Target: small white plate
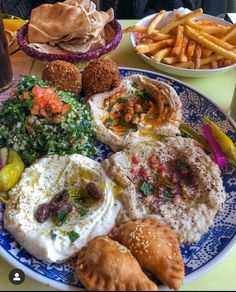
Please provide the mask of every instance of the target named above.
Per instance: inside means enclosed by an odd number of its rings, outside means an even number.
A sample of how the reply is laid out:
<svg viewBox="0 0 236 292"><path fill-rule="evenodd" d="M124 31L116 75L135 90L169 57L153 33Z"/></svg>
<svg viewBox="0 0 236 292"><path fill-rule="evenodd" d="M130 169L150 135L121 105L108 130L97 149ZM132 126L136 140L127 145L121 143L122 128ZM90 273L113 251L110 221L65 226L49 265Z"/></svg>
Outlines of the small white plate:
<svg viewBox="0 0 236 292"><path fill-rule="evenodd" d="M222 73L231 69L236 66L236 64L232 64L232 65L220 68L214 69L192 69L180 68L170 65L154 61L154 60L144 54L139 54L140 57L146 62L157 69L170 74L186 77L207 77L216 75L220 73ZM210 15L204 14L192 19L195 19L200 20L213 21L221 25L232 25L224 20ZM156 14L152 14L142 19L135 24L138 26L147 26L151 20L155 15ZM130 36L131 42L133 47L137 46L136 45L136 40L135 33L131 33ZM185 9L185 13L190 11L189 10ZM167 11L168 14L172 13L172 11ZM178 12L178 10L175 11Z"/></svg>

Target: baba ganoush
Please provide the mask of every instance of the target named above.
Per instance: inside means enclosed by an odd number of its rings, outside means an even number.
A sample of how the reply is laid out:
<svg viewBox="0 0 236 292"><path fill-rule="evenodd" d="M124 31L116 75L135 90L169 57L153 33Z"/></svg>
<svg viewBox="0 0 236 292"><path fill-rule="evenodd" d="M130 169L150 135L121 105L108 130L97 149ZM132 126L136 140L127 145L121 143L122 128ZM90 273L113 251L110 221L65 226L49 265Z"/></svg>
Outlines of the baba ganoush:
<svg viewBox="0 0 236 292"><path fill-rule="evenodd" d="M121 150L130 143L140 142L153 140L157 141L160 136L174 136L180 134L179 127L180 121L182 117L182 104L174 88L167 84L138 74L125 77L122 81L120 86L111 91L99 94L92 95L88 100L94 120L94 124L98 139L102 142L107 144L115 151Z"/></svg>
<svg viewBox="0 0 236 292"><path fill-rule="evenodd" d="M225 199L225 193L218 166L214 162L193 139L180 137L169 137L157 142L153 142L134 144L129 145L125 150L115 153L108 159L104 160L103 167L109 174L121 187L118 196L123 206L118 215L118 222L126 221L138 218L149 217L158 220L172 228L174 232L178 235L180 242L194 242L198 240L202 234L206 232L213 223L216 213L223 208Z"/></svg>
<svg viewBox="0 0 236 292"><path fill-rule="evenodd" d="M61 156L55 155L43 158L25 170L20 181L9 193L10 204L6 205L6 209L4 215L4 226L25 249L37 258L50 262L62 262L77 254L82 246L88 241L98 236L107 234L114 225L116 217L120 207L119 202L114 199L113 193L116 186L106 175L99 163L76 153L70 156Z"/></svg>

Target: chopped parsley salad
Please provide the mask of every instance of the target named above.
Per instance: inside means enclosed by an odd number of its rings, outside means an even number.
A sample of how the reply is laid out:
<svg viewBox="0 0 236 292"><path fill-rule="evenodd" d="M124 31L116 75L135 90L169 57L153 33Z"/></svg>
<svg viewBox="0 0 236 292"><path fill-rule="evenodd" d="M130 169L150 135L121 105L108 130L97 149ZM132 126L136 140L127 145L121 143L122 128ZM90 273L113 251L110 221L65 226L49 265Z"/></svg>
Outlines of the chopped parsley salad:
<svg viewBox="0 0 236 292"><path fill-rule="evenodd" d="M92 126L92 116L87 106L79 101L71 92L65 92L53 87L50 83L37 78L33 76L24 76L17 85L18 90L11 98L4 102L0 110L0 147L7 147L12 148L19 153L26 165L30 165L34 161L44 155L57 154L61 155L77 153L86 156L91 157L95 154L96 134Z"/></svg>

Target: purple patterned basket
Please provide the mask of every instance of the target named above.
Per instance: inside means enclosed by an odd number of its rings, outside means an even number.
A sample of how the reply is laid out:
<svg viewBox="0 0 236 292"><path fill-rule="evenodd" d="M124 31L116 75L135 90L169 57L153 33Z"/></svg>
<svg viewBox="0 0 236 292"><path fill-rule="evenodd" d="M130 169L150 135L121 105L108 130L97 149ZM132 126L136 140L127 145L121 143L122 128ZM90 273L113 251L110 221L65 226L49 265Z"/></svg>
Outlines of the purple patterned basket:
<svg viewBox="0 0 236 292"><path fill-rule="evenodd" d="M57 54L53 54L42 52L30 46L27 41L25 37L28 31L28 23L22 26L17 32L17 41L20 49L33 58L43 61L48 61L61 60L70 62L75 63L86 62L92 59L97 58L113 50L117 47L121 40L122 36L122 30L121 26L118 21L115 19L109 23L114 30L115 34L111 41L110 41L103 46L99 48L89 52L85 53L79 53Z"/></svg>

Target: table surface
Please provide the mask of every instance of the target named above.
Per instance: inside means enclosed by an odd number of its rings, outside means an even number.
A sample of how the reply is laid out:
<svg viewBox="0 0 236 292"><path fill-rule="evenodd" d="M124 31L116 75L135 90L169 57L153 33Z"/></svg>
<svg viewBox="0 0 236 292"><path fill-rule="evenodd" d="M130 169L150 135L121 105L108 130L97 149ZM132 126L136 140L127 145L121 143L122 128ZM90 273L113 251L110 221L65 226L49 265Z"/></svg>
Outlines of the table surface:
<svg viewBox="0 0 236 292"><path fill-rule="evenodd" d="M189 283L182 285L181 291L236 291L236 248L234 247L224 258L221 262L207 273L199 278ZM202 78L189 78L185 77L171 76L184 82L196 88L218 104L225 112L228 112L235 85L236 77L236 67L227 72L212 77ZM114 52L108 57L115 61L119 66L126 67L134 67L154 71L158 71L146 63L133 52L129 38L129 34L124 34L121 42ZM51 291L55 290L26 276L25 280L21 285L17 286L10 283L8 279L8 274L14 267L10 265L0 257L0 290L3 291L17 290L22 291ZM34 60L30 74L35 75L40 77L44 64ZM135 20L123 20L120 22L124 28L135 23ZM22 52L18 52L13 58L22 58L24 56Z"/></svg>

